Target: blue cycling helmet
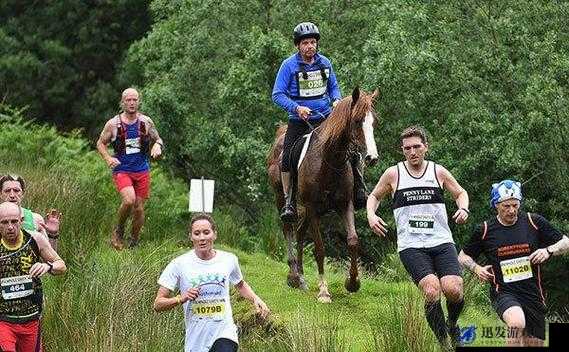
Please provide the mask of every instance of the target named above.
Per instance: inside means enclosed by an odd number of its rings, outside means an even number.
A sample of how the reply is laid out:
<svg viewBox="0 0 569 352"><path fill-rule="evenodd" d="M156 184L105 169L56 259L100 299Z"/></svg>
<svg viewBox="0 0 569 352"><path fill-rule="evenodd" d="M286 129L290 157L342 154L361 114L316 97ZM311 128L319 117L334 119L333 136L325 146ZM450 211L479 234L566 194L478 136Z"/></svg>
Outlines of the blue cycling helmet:
<svg viewBox="0 0 569 352"><path fill-rule="evenodd" d="M490 205L494 208L496 208L496 204L509 199L516 199L520 201L522 200L521 183L511 180L504 180L500 182L493 184L490 195Z"/></svg>

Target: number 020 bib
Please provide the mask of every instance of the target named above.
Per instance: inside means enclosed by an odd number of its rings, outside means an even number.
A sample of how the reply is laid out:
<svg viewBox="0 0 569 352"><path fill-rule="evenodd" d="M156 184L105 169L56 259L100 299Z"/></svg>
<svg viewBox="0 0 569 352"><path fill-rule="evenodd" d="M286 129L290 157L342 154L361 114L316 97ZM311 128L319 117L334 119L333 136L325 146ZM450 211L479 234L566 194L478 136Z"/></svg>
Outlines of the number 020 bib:
<svg viewBox="0 0 569 352"><path fill-rule="evenodd" d="M224 317L225 309L225 300L221 299L219 300L212 300L197 302L193 303L191 308L194 315L201 318L208 317L208 318L221 319Z"/></svg>
<svg viewBox="0 0 569 352"><path fill-rule="evenodd" d="M11 300L20 298L28 296L34 293L32 277L29 275L25 275L21 276L4 278L0 279L1 290L2 298L5 300Z"/></svg>
<svg viewBox="0 0 569 352"><path fill-rule="evenodd" d="M409 219L408 229L409 233L420 234L433 234L434 224L434 217L431 215L412 215Z"/></svg>
<svg viewBox="0 0 569 352"><path fill-rule="evenodd" d="M533 275L530 261L528 256L517 258L501 261L500 264L504 282L507 283L519 281L531 278Z"/></svg>

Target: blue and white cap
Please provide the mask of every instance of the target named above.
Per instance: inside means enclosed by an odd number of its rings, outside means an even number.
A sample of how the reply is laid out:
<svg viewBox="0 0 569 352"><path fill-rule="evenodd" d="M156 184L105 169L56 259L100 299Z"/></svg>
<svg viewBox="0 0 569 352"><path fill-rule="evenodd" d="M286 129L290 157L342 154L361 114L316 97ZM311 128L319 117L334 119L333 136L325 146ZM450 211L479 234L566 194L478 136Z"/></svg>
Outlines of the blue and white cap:
<svg viewBox="0 0 569 352"><path fill-rule="evenodd" d="M490 205L494 208L496 208L496 204L509 199L516 199L520 201L522 200L521 183L511 180L504 180L500 182L493 184L492 187L490 197Z"/></svg>

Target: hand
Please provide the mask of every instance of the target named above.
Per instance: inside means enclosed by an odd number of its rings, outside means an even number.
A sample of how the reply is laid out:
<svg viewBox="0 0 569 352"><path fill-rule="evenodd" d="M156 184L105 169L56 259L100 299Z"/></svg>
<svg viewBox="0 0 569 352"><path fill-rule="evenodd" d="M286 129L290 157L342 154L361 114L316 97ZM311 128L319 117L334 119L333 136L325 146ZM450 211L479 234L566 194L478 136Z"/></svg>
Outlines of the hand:
<svg viewBox="0 0 569 352"><path fill-rule="evenodd" d="M378 216L374 214L370 216L368 214L368 223L373 232L383 237L385 237L388 231L387 230L387 224Z"/></svg>
<svg viewBox="0 0 569 352"><path fill-rule="evenodd" d="M474 270L474 272L477 276L482 282L487 282L492 279L494 278L494 274L492 272L492 266L490 265L483 266L477 265Z"/></svg>
<svg viewBox="0 0 569 352"><path fill-rule="evenodd" d="M303 106L298 106L296 109L297 112L299 116L302 120L308 120L311 113L311 109L307 107Z"/></svg>
<svg viewBox="0 0 569 352"><path fill-rule="evenodd" d="M121 163L117 158L113 157L108 157L110 158L106 159L107 164L111 169L116 167L117 166L121 164Z"/></svg>
<svg viewBox="0 0 569 352"><path fill-rule="evenodd" d="M159 158L162 154L162 152L161 145L158 143L154 143L150 153L151 157L155 159Z"/></svg>
<svg viewBox="0 0 569 352"><path fill-rule="evenodd" d="M51 209L46 215L45 218L45 222L43 223L39 223L39 226L49 234L54 235L59 233L60 226L61 212L55 209Z"/></svg>
<svg viewBox="0 0 569 352"><path fill-rule="evenodd" d="M199 288L190 288L185 292L180 295L181 304L182 303L184 303L188 301L192 301L196 299L198 297L199 293Z"/></svg>
<svg viewBox="0 0 569 352"><path fill-rule="evenodd" d="M456 221L454 222L458 224L465 224L469 215L469 214L465 209L461 208L455 212L455 213L452 218Z"/></svg>
<svg viewBox="0 0 569 352"><path fill-rule="evenodd" d="M34 277L40 277L42 276L49 271L50 267L48 264L44 263L36 262L38 263L33 264L31 268L30 267L29 275L33 276Z"/></svg>
<svg viewBox="0 0 569 352"><path fill-rule="evenodd" d="M530 254L529 258L532 264L540 264L544 262L550 258L550 254L548 253L546 248L541 248L537 250Z"/></svg>
<svg viewBox="0 0 569 352"><path fill-rule="evenodd" d="M338 104L340 100L334 100L332 104L332 107L335 108Z"/></svg>
<svg viewBox="0 0 569 352"><path fill-rule="evenodd" d="M255 307L256 311L257 314L261 316L261 318L265 319L270 313L270 311L268 307L265 303L266 302L262 301L258 296L257 298L255 298L253 303Z"/></svg>

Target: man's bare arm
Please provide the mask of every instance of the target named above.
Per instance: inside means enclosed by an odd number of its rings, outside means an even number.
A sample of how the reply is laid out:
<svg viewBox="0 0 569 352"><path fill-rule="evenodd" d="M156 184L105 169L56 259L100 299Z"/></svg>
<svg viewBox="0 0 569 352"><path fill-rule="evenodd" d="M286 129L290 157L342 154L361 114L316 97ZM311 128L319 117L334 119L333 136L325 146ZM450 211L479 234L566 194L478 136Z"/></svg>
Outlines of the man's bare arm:
<svg viewBox="0 0 569 352"><path fill-rule="evenodd" d="M467 219L469 215L469 199L468 194L465 189L460 186L460 185L450 172L445 168L440 165L437 165L437 177L442 184L441 186L449 192L455 200L458 209L452 217L456 223L461 224L466 223Z"/></svg>

